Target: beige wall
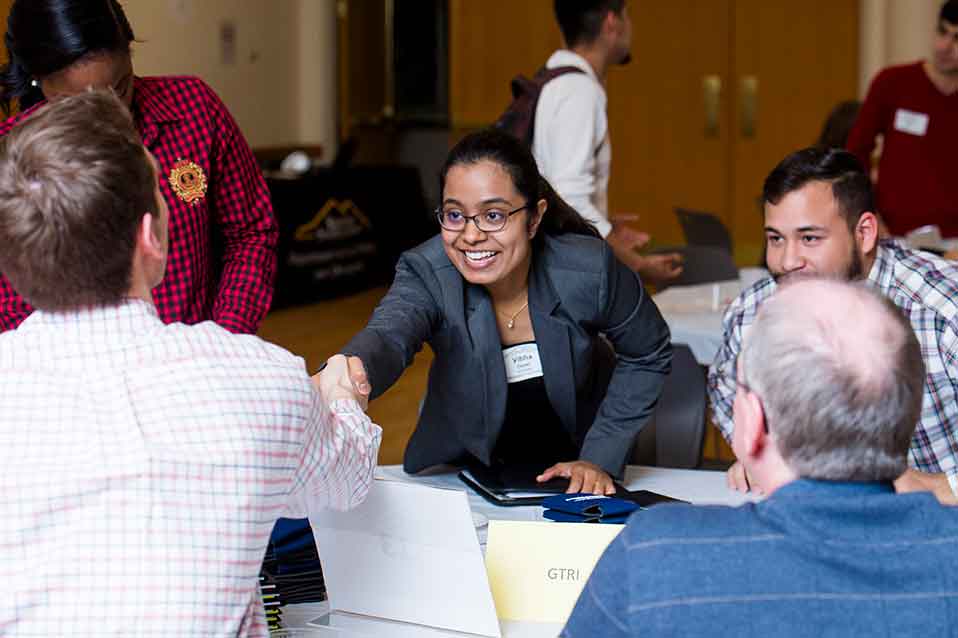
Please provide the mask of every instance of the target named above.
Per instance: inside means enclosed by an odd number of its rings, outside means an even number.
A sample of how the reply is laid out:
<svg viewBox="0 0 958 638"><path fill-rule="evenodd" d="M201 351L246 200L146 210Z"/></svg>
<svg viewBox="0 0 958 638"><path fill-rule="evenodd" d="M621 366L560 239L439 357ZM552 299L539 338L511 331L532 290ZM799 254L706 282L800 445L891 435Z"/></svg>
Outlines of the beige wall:
<svg viewBox="0 0 958 638"><path fill-rule="evenodd" d="M943 0L861 0L860 74L859 81L860 94L863 96L871 80L880 69L888 65L914 61L928 56L939 10Z"/></svg>
<svg viewBox="0 0 958 638"><path fill-rule="evenodd" d="M125 0L123 4L140 43L134 45L134 66L139 75L187 74L200 76L213 87L225 102L253 147L305 144L321 144L327 159L335 152L336 88L335 0ZM233 25L235 57L231 62L223 58L220 36L223 24Z"/></svg>

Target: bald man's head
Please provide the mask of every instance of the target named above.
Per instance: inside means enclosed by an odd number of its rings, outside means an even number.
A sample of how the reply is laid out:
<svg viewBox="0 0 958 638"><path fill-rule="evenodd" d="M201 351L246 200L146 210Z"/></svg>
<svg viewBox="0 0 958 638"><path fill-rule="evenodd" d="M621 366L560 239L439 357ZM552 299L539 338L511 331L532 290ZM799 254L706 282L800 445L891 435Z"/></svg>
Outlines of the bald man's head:
<svg viewBox="0 0 958 638"><path fill-rule="evenodd" d="M783 286L762 308L743 345L740 373L745 383L761 398L770 432L783 459L798 476L834 480L892 480L904 471L911 438L920 413L924 375L920 347L909 323L895 305L863 285L823 279L811 279Z"/></svg>

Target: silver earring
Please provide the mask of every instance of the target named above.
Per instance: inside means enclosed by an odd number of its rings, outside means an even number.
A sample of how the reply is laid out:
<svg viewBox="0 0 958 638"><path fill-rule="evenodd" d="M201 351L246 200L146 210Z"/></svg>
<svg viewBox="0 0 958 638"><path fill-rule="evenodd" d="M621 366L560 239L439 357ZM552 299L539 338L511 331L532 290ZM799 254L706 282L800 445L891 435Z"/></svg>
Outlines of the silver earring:
<svg viewBox="0 0 958 638"><path fill-rule="evenodd" d="M35 79L34 78L31 82L31 87L35 87L34 88L38 87L38 81Z"/></svg>

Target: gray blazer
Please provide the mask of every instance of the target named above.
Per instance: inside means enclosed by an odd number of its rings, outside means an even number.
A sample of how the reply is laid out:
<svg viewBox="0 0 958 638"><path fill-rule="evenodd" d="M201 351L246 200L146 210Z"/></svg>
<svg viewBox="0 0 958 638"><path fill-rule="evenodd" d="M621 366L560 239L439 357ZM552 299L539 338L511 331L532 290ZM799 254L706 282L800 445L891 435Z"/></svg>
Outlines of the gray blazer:
<svg viewBox="0 0 958 638"><path fill-rule="evenodd" d="M578 235L546 236L533 249L528 295L530 316L543 367L545 391L557 415L580 449L580 458L596 464L620 477L635 438L652 413L670 367L671 353L669 330L636 274L617 261L604 240ZM401 255L393 284L366 326L341 352L362 358L372 386L372 399L383 393L396 381L426 341L435 353L419 423L405 451L404 469L413 473L434 465L453 462L468 453L488 464L505 416L507 388L502 348L491 299L484 287L467 283L445 255L440 235Z"/></svg>

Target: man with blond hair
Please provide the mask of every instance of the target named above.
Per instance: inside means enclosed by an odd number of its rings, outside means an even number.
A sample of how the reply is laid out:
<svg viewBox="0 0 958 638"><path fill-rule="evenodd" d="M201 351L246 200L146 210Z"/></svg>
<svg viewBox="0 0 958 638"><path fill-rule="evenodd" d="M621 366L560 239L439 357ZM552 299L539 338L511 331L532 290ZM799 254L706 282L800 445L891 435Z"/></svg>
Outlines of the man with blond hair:
<svg viewBox="0 0 958 638"><path fill-rule="evenodd" d="M268 636L257 576L272 527L279 516L306 516L325 506L344 510L363 501L370 483L381 434L346 390L329 383L315 391L302 360L254 337L234 335L213 323L164 325L149 293L163 278L169 246L167 207L159 191L156 164L141 144L128 111L113 94L89 92L50 103L4 138L0 162L0 269L36 310L15 330L0 335L0 432L5 458L0 480L0 568L8 584L0 606L0 634L20 636ZM329 365L346 366L341 357Z"/></svg>
<svg viewBox="0 0 958 638"><path fill-rule="evenodd" d="M663 505L636 514L602 557L580 597L563 634L568 638L580 636L905 636L953 636L958 593L954 585L958 556L952 549L958 534L958 509L942 505L930 492L896 494L893 481L905 471L909 446L922 404L924 367L920 343L908 321L893 303L862 284L824 279L806 279L785 285L761 307L743 344L735 371L733 450L767 500L738 507Z"/></svg>

